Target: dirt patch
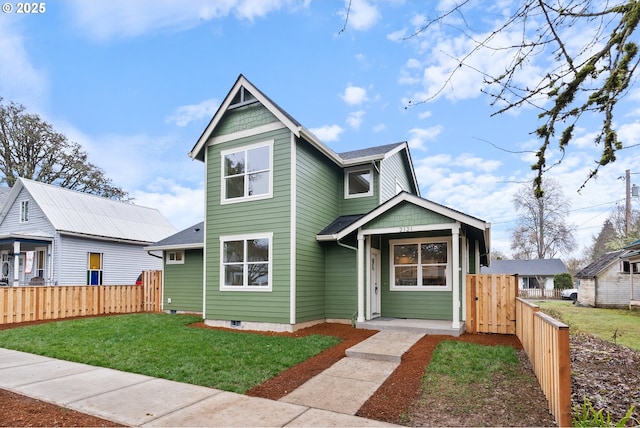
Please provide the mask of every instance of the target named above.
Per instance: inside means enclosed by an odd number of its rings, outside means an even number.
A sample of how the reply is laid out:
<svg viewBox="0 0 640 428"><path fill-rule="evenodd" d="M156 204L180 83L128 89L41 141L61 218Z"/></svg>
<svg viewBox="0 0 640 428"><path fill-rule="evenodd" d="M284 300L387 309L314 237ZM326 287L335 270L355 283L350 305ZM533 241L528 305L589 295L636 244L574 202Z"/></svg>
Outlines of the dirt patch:
<svg viewBox="0 0 640 428"><path fill-rule="evenodd" d="M499 375L488 385L474 385L467 401L449 399L445 391L424 395L420 381L434 349L440 341L455 339L448 336L426 336L419 341L403 356L402 363L379 389L359 410L358 416L412 426L555 426L553 418L548 412L547 404L519 342L514 336L494 335L464 335L456 339L487 345L508 345L518 350L521 374L517 381L507 380ZM616 422L634 402L640 409L640 353L587 336L571 336L572 404L582 404L585 396L595 405L611 412ZM277 400L344 357L346 349L373 335L377 331L356 329L348 325L327 323L300 330L290 336L301 336L312 334L332 335L345 339L341 343L290 369L247 392L248 395ZM0 399L3 409L0 413L0 426L119 426L104 420L1 390ZM259 333L270 335L287 333ZM194 326L204 327L203 323Z"/></svg>

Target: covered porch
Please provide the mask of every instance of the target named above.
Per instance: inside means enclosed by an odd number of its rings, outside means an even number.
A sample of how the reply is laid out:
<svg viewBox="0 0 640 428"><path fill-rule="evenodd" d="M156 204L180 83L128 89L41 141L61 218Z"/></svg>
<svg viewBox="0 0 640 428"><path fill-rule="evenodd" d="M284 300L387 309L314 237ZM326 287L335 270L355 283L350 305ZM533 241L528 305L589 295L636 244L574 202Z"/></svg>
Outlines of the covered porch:
<svg viewBox="0 0 640 428"><path fill-rule="evenodd" d="M50 284L52 280L51 275L51 268L50 257L53 239L51 236L39 235L13 234L0 237L0 286L45 285Z"/></svg>
<svg viewBox="0 0 640 428"><path fill-rule="evenodd" d="M481 264L487 264L490 225L483 221L408 193L402 192L366 215L340 216L317 236L318 241L332 242L355 251L356 261L355 278L357 294L357 311L354 318L357 327L381 330L399 330L458 336L465 331L465 274L479 272Z"/></svg>

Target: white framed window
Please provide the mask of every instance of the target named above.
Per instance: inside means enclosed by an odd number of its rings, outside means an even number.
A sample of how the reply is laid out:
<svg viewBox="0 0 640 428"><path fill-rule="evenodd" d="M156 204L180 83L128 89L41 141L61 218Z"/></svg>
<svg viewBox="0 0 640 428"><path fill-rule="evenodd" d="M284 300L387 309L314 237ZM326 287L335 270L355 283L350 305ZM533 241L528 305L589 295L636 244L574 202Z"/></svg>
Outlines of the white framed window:
<svg viewBox="0 0 640 428"><path fill-rule="evenodd" d="M373 173L371 167L359 167L345 170L345 198L353 198L364 197L373 195Z"/></svg>
<svg viewBox="0 0 640 428"><path fill-rule="evenodd" d="M273 168L273 141L270 141L247 146L237 149L226 150L221 153L222 167L221 200L222 204L252 200L270 198L272 194Z"/></svg>
<svg viewBox="0 0 640 428"><path fill-rule="evenodd" d="M450 264L451 258L451 238L418 238L406 240L390 240L391 290L417 290L448 291L452 289L450 275L452 270Z"/></svg>
<svg viewBox="0 0 640 428"><path fill-rule="evenodd" d="M272 233L261 234L222 236L220 238L221 259L220 266L220 289L238 291L272 291Z"/></svg>
<svg viewBox="0 0 640 428"><path fill-rule="evenodd" d="M25 201L21 201L20 210L20 223L24 223L29 221L29 202L30 201L26 200Z"/></svg>
<svg viewBox="0 0 640 428"><path fill-rule="evenodd" d="M184 264L184 251L168 251L166 257L166 264Z"/></svg>
<svg viewBox="0 0 640 428"><path fill-rule="evenodd" d="M102 285L103 281L103 254L90 252L87 259L87 285Z"/></svg>

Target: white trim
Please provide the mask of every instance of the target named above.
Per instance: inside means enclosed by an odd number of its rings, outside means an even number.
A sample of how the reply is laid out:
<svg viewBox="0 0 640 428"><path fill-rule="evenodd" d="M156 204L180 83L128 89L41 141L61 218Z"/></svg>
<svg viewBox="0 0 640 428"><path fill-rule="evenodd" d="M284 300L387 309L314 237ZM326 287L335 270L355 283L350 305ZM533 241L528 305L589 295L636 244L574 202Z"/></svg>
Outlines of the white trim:
<svg viewBox="0 0 640 428"><path fill-rule="evenodd" d="M365 286L364 270L365 262L365 242L364 235L358 232L357 243L357 291L358 307L357 322L365 322L365 304L364 300L365 292L364 288Z"/></svg>
<svg viewBox="0 0 640 428"><path fill-rule="evenodd" d="M204 249L204 243L190 243L188 244L176 244L160 246L153 246L153 245L142 248L147 251L166 251L177 250Z"/></svg>
<svg viewBox="0 0 640 428"><path fill-rule="evenodd" d="M448 236L443 236L439 237L427 237L389 240L389 291L451 291L453 286L455 285L454 276L455 269L454 260L452 253L453 252L452 237ZM423 243L447 243L447 262L445 272L446 284L443 286L426 286L418 284L416 285L395 285L394 253L393 248L395 245L410 244L420 244ZM418 268L423 265L418 264Z"/></svg>
<svg viewBox="0 0 640 428"><path fill-rule="evenodd" d="M272 282L273 272L273 232L268 232L266 233L245 234L231 235L224 235L219 237L220 247L220 265L219 291L246 291L271 292L273 286ZM224 254L223 243L229 241L243 241L246 246L246 241L253 239L268 239L269 243L268 256L268 286L234 285L225 285ZM243 263L244 268L249 262L245 260Z"/></svg>
<svg viewBox="0 0 640 428"><path fill-rule="evenodd" d="M203 182L204 180L203 204L204 210L203 233L203 261L202 290L203 294L202 309L202 318L206 320L207 291L206 289L207 281L207 268L206 270L207 262L207 247L206 242L207 236L207 199L208 179L207 181L208 173L208 154L209 150L205 149L204 156L204 163L205 165Z"/></svg>
<svg viewBox="0 0 640 428"><path fill-rule="evenodd" d="M453 273L452 284L452 305L453 307L452 328L456 329L460 327L460 253L459 255L460 247L460 226L452 230L452 246L451 244L452 259L451 264Z"/></svg>
<svg viewBox="0 0 640 428"><path fill-rule="evenodd" d="M291 145L291 170L290 172L291 176L290 180L291 184L290 213L290 309L290 324L296 325L296 295L297 291L296 276L297 262L296 258L297 220L297 211L296 207L297 201L297 148L295 136L291 133L290 135Z"/></svg>
<svg viewBox="0 0 640 428"><path fill-rule="evenodd" d="M185 251L183 250L177 250L175 251L168 251L166 252L165 263L167 265L184 264L185 262ZM171 260L170 256L172 254L176 255L175 256L175 260ZM178 260L178 255L180 255L179 259Z"/></svg>
<svg viewBox="0 0 640 428"><path fill-rule="evenodd" d="M374 193L374 181L373 169L371 165L367 165L365 166L348 168L344 170L344 199L352 199L372 196ZM349 193L349 177L351 173L356 173L359 172L365 172L369 174L370 179L369 186L369 190L364 193L355 193L353 194Z"/></svg>
<svg viewBox="0 0 640 428"><path fill-rule="evenodd" d="M208 143L207 146L215 145L237 140L243 138L250 137L259 134L265 133L282 129L287 128L280 122L275 122L263 125L249 129L238 131L232 133L219 136L211 138Z"/></svg>
<svg viewBox="0 0 640 428"><path fill-rule="evenodd" d="M274 139L266 140L258 143L250 144L224 150L220 152L220 160L221 164L220 175L220 184L221 188L220 201L221 205L231 204L257 200L268 199L273 198L273 189L274 159L273 155ZM234 153L245 152L245 163L247 162L246 157L247 151L267 147L269 151L269 157L268 184L269 188L267 193L251 196L247 196L248 186L249 179L245 179L245 184L244 192L245 196L234 198L227 198L225 189L226 179L224 174L225 166L225 156ZM244 173L245 177L251 173L246 171Z"/></svg>

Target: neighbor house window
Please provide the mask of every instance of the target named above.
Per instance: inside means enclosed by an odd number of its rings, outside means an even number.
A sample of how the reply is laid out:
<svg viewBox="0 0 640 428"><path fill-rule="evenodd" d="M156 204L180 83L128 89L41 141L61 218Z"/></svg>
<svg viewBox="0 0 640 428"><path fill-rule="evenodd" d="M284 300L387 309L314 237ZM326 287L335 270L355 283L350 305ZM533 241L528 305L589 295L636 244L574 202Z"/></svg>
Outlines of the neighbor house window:
<svg viewBox="0 0 640 428"><path fill-rule="evenodd" d="M449 253L451 240L420 238L419 239L390 241L390 248L392 268L391 273L391 289L400 290L450 290L451 286L449 278L450 267L449 262L451 258Z"/></svg>
<svg viewBox="0 0 640 428"><path fill-rule="evenodd" d="M348 198L364 197L373 195L372 169L368 167L366 168L362 168L347 170L345 173L345 197Z"/></svg>
<svg viewBox="0 0 640 428"><path fill-rule="evenodd" d="M227 203L255 199L262 199L270 197L272 193L272 160L273 142L250 145L240 149L227 150L222 152L222 202Z"/></svg>
<svg viewBox="0 0 640 428"><path fill-rule="evenodd" d="M623 261L622 264L622 269L623 273L629 274L631 271L631 269L634 274L638 273L638 268L637 263L631 263L628 261Z"/></svg>
<svg viewBox="0 0 640 428"><path fill-rule="evenodd" d="M21 204L20 217L20 221L21 223L28 222L29 220L29 201L22 201Z"/></svg>
<svg viewBox="0 0 640 428"><path fill-rule="evenodd" d="M88 260L87 281L87 285L102 285L103 277L103 253L88 253Z"/></svg>
<svg viewBox="0 0 640 428"><path fill-rule="evenodd" d="M166 260L166 264L184 264L184 251L171 251L167 253Z"/></svg>
<svg viewBox="0 0 640 428"><path fill-rule="evenodd" d="M220 237L221 249L221 290L248 290L271 291L271 269L272 234L263 234L259 235L244 235Z"/></svg>

